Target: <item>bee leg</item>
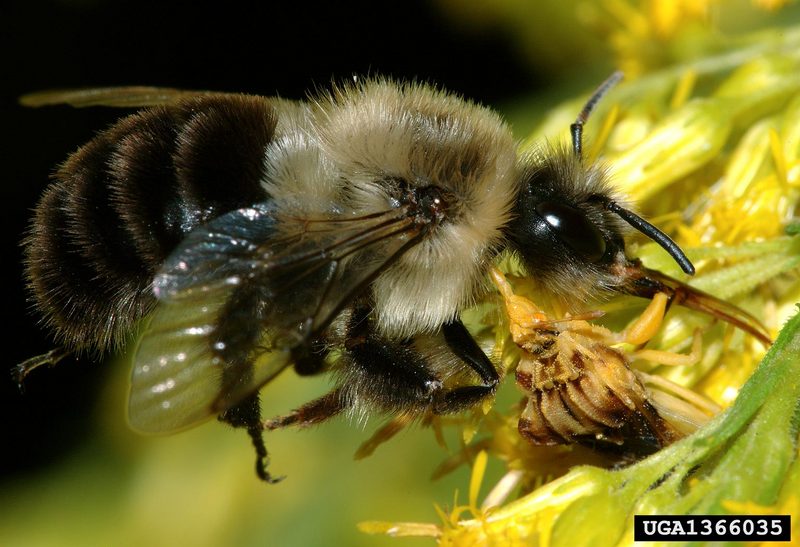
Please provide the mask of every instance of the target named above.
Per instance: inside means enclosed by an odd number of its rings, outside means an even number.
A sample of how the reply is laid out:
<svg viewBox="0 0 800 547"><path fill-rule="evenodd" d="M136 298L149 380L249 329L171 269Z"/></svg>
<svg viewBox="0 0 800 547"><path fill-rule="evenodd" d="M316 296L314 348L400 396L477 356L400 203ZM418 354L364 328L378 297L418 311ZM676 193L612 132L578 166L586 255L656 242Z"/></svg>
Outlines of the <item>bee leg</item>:
<svg viewBox="0 0 800 547"><path fill-rule="evenodd" d="M495 388L500 379L497 371L492 363L460 320L455 320L442 326L442 331L446 342L451 351L479 375L485 384Z"/></svg>
<svg viewBox="0 0 800 547"><path fill-rule="evenodd" d="M294 363L294 370L298 375L303 376L315 375L323 372L326 368L326 364L325 360L327 353L323 340L315 340L308 344L302 345L292 350L292 359Z"/></svg>
<svg viewBox="0 0 800 547"><path fill-rule="evenodd" d="M21 392L24 390L24 382L27 376L35 369L45 365L50 366L54 366L72 353L71 351L63 348L56 348L44 354L30 358L12 368L11 374L13 379L16 383Z"/></svg>
<svg viewBox="0 0 800 547"><path fill-rule="evenodd" d="M345 346L347 350L347 364L337 369L343 399L351 402L351 406L359 407L363 404L391 413L402 413L408 411L414 413L426 411L434 400L437 392L442 389L442 381L432 373L424 356L413 347L413 341L400 341L384 339L367 321L360 323L356 332L350 332Z"/></svg>
<svg viewBox="0 0 800 547"><path fill-rule="evenodd" d="M442 333L449 349L462 361L478 374L482 380L481 384L465 386L439 392L433 407L434 413L441 414L455 412L472 406L491 394L495 391L500 379L497 370L460 320L455 320L442 326Z"/></svg>
<svg viewBox="0 0 800 547"><path fill-rule="evenodd" d="M305 404L286 415L263 421L260 427L265 430L273 430L293 426L303 428L318 424L337 415L348 407L342 395L340 389L335 389L325 395L317 399Z"/></svg>
<svg viewBox="0 0 800 547"><path fill-rule="evenodd" d="M260 405L258 394L254 393L246 398L236 405L227 409L219 416L219 420L237 428L244 428L250 437L256 453L255 472L260 479L268 483L277 483L285 477L274 477L268 472L269 456L263 439L260 414Z"/></svg>
<svg viewBox="0 0 800 547"><path fill-rule="evenodd" d="M260 426L264 430L273 430L293 426L304 428L321 423L337 415L348 406L343 398L339 389L335 389L325 395L305 404L288 414L263 421ZM311 343L296 347L292 351L295 372L301 376L317 375L327 369L326 357L327 349L324 339L315 339Z"/></svg>
<svg viewBox="0 0 800 547"><path fill-rule="evenodd" d="M356 408L364 404L392 414L409 413L419 415L431 411L437 414L456 412L472 405L494 392L499 380L498 372L459 320L445 324L437 335L420 335L402 340L387 338L379 330L369 308L364 307L355 310L351 316L343 345L346 351L344 366L336 367L343 399ZM443 379L438 376L438 371L446 370L458 359L477 373L481 380L478 384L449 389L444 386ZM448 348L450 355L446 355L442 348Z"/></svg>

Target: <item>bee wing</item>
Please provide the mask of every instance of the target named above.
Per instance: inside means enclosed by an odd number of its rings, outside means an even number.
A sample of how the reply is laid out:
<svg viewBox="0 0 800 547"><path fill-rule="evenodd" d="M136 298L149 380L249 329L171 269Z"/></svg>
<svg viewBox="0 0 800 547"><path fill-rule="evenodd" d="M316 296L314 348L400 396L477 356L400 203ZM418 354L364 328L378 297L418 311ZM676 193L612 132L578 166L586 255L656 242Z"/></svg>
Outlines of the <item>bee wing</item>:
<svg viewBox="0 0 800 547"><path fill-rule="evenodd" d="M401 208L366 216L332 220L282 217L268 204L231 212L190 233L165 263L153 284L159 302L135 355L128 415L132 426L145 432L164 432L185 428L230 408L274 377L291 362L291 351L316 335L391 262L419 240L421 231Z"/></svg>
<svg viewBox="0 0 800 547"><path fill-rule="evenodd" d="M226 296L225 292L215 291L204 300L185 301L182 306L171 302L160 305L154 314L135 353L128 412L129 422L134 429L147 433L172 432L192 426L214 415L213 406L223 386L223 366L209 348L209 336L215 329L215 319ZM288 365L288 351L269 353L269 360L262 361L261 376L265 381Z"/></svg>
<svg viewBox="0 0 800 547"><path fill-rule="evenodd" d="M19 100L20 104L29 107L38 107L64 104L78 108L98 106L133 108L169 104L175 103L183 99L190 97L225 94L218 92L144 86L128 86L126 87L115 87L76 89L66 89L46 90L23 95Z"/></svg>

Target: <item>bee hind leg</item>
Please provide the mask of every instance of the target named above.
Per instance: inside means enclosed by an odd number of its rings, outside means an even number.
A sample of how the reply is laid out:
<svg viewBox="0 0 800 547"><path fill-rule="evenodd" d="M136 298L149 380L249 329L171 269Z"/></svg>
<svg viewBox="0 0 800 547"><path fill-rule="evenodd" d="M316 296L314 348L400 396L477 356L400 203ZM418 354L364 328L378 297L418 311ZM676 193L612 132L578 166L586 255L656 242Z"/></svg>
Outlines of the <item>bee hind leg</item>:
<svg viewBox="0 0 800 547"><path fill-rule="evenodd" d="M246 398L236 405L227 409L219 416L219 420L237 428L244 428L250 437L256 454L255 472L262 481L273 484L281 481L285 477L273 477L267 469L269 465L269 456L263 438L263 429L261 425L259 395L255 393Z"/></svg>

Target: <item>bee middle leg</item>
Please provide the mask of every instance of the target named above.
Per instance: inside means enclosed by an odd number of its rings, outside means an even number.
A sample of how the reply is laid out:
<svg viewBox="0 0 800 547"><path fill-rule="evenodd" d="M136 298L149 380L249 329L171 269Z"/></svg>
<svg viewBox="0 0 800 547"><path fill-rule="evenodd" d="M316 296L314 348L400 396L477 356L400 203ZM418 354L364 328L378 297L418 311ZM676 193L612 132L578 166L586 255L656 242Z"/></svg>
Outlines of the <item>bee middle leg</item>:
<svg viewBox="0 0 800 547"><path fill-rule="evenodd" d="M261 428L265 430L274 430L292 426L304 428L321 423L337 415L341 412L346 409L346 403L342 397L339 389L335 389L321 397L303 405L288 414L276 417L262 422Z"/></svg>
<svg viewBox="0 0 800 547"><path fill-rule="evenodd" d="M388 414L418 416L430 412L437 414L453 413L473 406L495 392L500 379L497 371L459 319L445 324L436 335L424 334L402 340L389 339L376 329L376 320L367 306L354 310L347 323L340 346L344 350L339 362L334 367L334 373L337 377L337 387L325 395L302 406L287 414L262 422L261 428L271 430L292 426L302 428L320 423L346 410L375 409ZM469 383L450 388L446 387L446 377L467 368L481 378L479 383ZM325 367L305 366L316 358L325 359L319 351L301 351L294 357L303 364L302 369L321 371Z"/></svg>
<svg viewBox="0 0 800 547"><path fill-rule="evenodd" d="M495 392L499 379L499 374L459 319L446 324L435 334L422 334L403 340L389 339L377 330L375 319L367 309L355 311L349 322L345 344L347 361L338 370L342 395L353 405L364 403L389 413L404 413L419 414L430 411L436 414L452 413L470 407ZM448 377L462 372L467 367L480 378L480 382L447 387Z"/></svg>
<svg viewBox="0 0 800 547"><path fill-rule="evenodd" d="M500 377L494 366L460 320L456 320L442 326L442 334L448 347L456 357L476 373L482 379L480 384L457 387L441 393L433 408L434 413L443 414L455 412L471 407L490 395L496 390Z"/></svg>

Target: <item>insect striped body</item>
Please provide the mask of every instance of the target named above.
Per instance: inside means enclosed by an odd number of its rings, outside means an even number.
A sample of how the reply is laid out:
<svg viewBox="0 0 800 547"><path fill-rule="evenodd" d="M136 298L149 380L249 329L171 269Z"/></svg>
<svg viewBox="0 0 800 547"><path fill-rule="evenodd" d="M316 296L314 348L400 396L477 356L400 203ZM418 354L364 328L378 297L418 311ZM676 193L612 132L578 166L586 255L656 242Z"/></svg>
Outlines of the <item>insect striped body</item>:
<svg viewBox="0 0 800 547"><path fill-rule="evenodd" d="M543 149L541 154L518 156L509 128L495 112L429 86L374 79L340 87L304 102L230 94L137 88L51 93L27 98L29 103L152 105L118 122L75 153L62 166L39 204L26 245L28 276L36 304L55 337L67 350L100 352L121 346L142 318L149 316L134 357L129 416L134 428L152 433L181 430L214 416L248 431L256 447L258 475L270 481L261 431L266 428L317 423L344 410L370 408L390 414L450 413L475 405L493 394L501 376L460 321L460 313L485 291L487 273L499 252L517 252L528 271L554 292L577 301L606 290L647 296L663 290L688 306L714 313L758 334L758 325L737 311L646 268L626 256L623 226L630 224L662 244L688 273L694 270L678 246L656 228L618 204L599 166L585 164L580 154L581 128L596 100L617 80L616 76L601 86L573 127L573 149ZM261 423L257 390L291 365L301 375L333 369L338 384L332 392L284 417ZM21 378L45 360L35 359L17 368Z"/></svg>
<svg viewBox="0 0 800 547"><path fill-rule="evenodd" d="M25 242L28 275L36 302L59 342L83 350L104 350L118 347L129 335L136 322L153 309L152 278L175 247L194 229L215 216L267 199L262 185L264 148L274 135L276 120L273 109L262 99L240 95L189 99L179 105L158 107L127 117L78 150L57 170L38 207L30 235Z"/></svg>

